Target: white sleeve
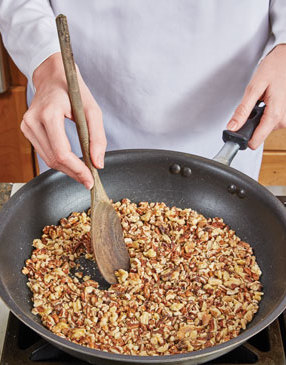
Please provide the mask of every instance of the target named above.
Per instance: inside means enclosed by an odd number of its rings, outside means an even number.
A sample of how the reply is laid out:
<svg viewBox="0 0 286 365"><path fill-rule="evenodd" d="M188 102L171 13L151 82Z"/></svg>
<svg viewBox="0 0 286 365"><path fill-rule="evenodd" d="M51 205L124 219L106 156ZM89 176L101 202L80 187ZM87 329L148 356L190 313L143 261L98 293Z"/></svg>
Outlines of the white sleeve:
<svg viewBox="0 0 286 365"><path fill-rule="evenodd" d="M265 48L263 54L262 58L266 56L274 47L280 44L286 43L286 0L270 0L269 8L270 32L270 36Z"/></svg>
<svg viewBox="0 0 286 365"><path fill-rule="evenodd" d="M47 58L51 55L60 51L54 13L48 0L0 0L0 31L2 35L4 45L18 67L27 77L32 86L32 76L35 69Z"/></svg>

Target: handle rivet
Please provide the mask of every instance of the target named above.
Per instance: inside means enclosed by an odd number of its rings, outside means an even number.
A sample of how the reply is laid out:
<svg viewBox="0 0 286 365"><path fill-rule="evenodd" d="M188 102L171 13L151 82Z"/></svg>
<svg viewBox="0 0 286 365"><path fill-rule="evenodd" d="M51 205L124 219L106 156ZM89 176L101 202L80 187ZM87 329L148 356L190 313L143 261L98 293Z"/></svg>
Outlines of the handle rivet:
<svg viewBox="0 0 286 365"><path fill-rule="evenodd" d="M183 167L182 171L182 175L185 177L190 177L192 173L192 172L191 168L187 167Z"/></svg>
<svg viewBox="0 0 286 365"><path fill-rule="evenodd" d="M179 164L175 163L171 165L170 168L170 172L174 174L179 174L181 170L181 166Z"/></svg>
<svg viewBox="0 0 286 365"><path fill-rule="evenodd" d="M239 197L240 198L244 198L246 195L246 191L244 189L240 189L237 194Z"/></svg>
<svg viewBox="0 0 286 365"><path fill-rule="evenodd" d="M237 188L235 184L232 184L228 186L228 192L232 194L234 194L237 190Z"/></svg>

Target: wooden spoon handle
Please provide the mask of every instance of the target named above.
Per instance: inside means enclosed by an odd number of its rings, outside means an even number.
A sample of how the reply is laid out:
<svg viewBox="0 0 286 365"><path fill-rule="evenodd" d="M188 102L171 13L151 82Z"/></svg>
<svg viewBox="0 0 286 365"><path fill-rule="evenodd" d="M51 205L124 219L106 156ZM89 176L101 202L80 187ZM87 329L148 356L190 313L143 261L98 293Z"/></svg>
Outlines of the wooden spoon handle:
<svg viewBox="0 0 286 365"><path fill-rule="evenodd" d="M94 184L92 196L95 200L104 200L110 202L100 180L98 173L91 160L90 155L89 134L80 92L77 76L70 40L70 36L66 16L61 14L57 16L56 21L63 62L68 86L68 91L72 108L73 116L75 120L80 142L84 160L86 164L90 169L94 179Z"/></svg>

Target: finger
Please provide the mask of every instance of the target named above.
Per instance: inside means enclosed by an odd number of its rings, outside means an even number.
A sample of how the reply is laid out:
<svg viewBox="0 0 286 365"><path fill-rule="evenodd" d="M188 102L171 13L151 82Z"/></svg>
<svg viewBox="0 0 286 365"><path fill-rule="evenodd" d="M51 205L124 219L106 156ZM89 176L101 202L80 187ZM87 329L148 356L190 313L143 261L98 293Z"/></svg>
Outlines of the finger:
<svg viewBox="0 0 286 365"><path fill-rule="evenodd" d="M51 158L51 155L46 153L42 147L46 144L44 143L39 142L39 140L36 136L29 124L27 123L26 119L23 119L20 126L21 130L25 136L31 143L34 147L36 151L40 156L45 163L49 166L49 162ZM41 137L41 141L45 138ZM48 143L47 137L46 139L46 143ZM38 138L40 134L38 132Z"/></svg>
<svg viewBox="0 0 286 365"><path fill-rule="evenodd" d="M51 146L44 127L38 122L34 123L32 128L23 121L21 124L21 129L27 139L31 142L34 147L36 151L47 165L51 168L55 168L54 163L55 159L53 155ZM82 183L76 174L70 169L64 166L62 166L58 169L80 183ZM91 187L85 186L89 189Z"/></svg>
<svg viewBox="0 0 286 365"><path fill-rule="evenodd" d="M102 113L100 108L95 101L93 96L87 86L84 82L80 73L78 71L78 76L80 88L84 105L85 113L89 131L90 151L91 158L92 162L96 168L104 168L104 157L107 143L104 128L103 122Z"/></svg>
<svg viewBox="0 0 286 365"><path fill-rule="evenodd" d="M239 129L244 125L256 103L261 97L265 91L266 85L263 83L254 82L250 82L245 91L244 95L240 104L236 109L232 117L227 126L229 130L235 131Z"/></svg>
<svg viewBox="0 0 286 365"><path fill-rule="evenodd" d="M60 113L55 113L51 111L46 110L45 112L43 124L47 134L48 139L50 143L53 153L54 159L53 164L53 168L63 171L67 169L73 173L77 178L75 179L83 184L90 190L93 185L94 181L91 173L87 166L71 151L71 147L68 139L65 132L64 123L64 116Z"/></svg>
<svg viewBox="0 0 286 365"><path fill-rule="evenodd" d="M100 169L104 167L104 158L106 147L106 138L103 123L102 114L99 108L94 107L92 108L87 108L85 114L86 112L86 117L89 131L90 147L90 151L91 159L95 167Z"/></svg>
<svg viewBox="0 0 286 365"><path fill-rule="evenodd" d="M262 118L251 139L249 142L249 147L252 149L257 149L265 140L275 127L275 126L279 124L282 117L282 111L280 106L281 104L275 104L270 102L266 105Z"/></svg>

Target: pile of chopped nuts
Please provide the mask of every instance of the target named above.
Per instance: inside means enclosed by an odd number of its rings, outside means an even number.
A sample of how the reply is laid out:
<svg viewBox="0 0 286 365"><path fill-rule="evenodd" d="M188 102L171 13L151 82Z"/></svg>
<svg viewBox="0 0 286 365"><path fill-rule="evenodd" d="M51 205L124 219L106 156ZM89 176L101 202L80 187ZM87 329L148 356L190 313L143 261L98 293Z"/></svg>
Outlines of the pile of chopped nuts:
<svg viewBox="0 0 286 365"><path fill-rule="evenodd" d="M140 355L167 355L194 351L225 342L237 336L252 319L258 308L258 304L262 296L262 286L259 280L261 272L249 244L240 240L221 218L208 219L190 209L169 208L163 203L151 203L143 202L136 204L126 199L113 204L121 219L125 240L131 259L131 269L129 273L123 270L117 271L118 283L105 290L99 289L98 283L78 270L78 260L81 255L93 261L90 240L90 216L85 213L73 213L67 218L62 218L59 226L45 226L42 237L33 241L34 248L31 258L27 260L23 272L29 279L27 284L33 293L33 306L32 313L40 316L43 324L54 333L73 342L99 350L123 354ZM76 274L72 277L71 270L76 270Z"/></svg>

